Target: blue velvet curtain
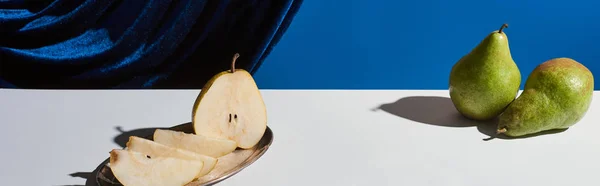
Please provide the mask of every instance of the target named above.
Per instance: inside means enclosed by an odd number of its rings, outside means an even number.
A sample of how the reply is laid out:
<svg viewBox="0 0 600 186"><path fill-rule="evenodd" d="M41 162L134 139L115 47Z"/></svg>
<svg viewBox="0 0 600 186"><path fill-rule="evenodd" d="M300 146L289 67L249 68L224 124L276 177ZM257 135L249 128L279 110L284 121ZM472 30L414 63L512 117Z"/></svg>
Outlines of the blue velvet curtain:
<svg viewBox="0 0 600 186"><path fill-rule="evenodd" d="M301 0L30 0L0 0L0 88L71 89L148 89L171 88L201 88L210 77L219 72L229 69L231 59L236 52L241 54L236 63L238 68L242 68L254 73L283 35L303 1Z"/></svg>

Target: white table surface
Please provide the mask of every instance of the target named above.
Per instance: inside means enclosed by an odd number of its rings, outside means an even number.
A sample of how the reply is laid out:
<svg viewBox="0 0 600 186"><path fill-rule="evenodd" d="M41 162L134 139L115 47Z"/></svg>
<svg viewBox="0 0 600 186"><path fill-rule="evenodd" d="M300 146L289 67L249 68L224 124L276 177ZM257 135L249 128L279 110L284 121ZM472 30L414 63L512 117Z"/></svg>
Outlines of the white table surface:
<svg viewBox="0 0 600 186"><path fill-rule="evenodd" d="M600 115L600 99L594 99L587 115L576 125L565 132L522 139L500 139L484 140L491 131L489 127L479 127L457 115L449 99L447 90L395 91L330 91L262 90L268 110L269 124L274 133L274 142L264 156L238 174L218 184L236 186L248 185L291 186L317 185L330 186L364 185L457 186L499 186L516 185L531 186L600 185ZM116 128L126 131L155 127L169 127L190 121L191 105L200 90L104 91L54 91L8 90L0 90L0 122L3 127L0 144L3 149L0 155L4 165L0 170L1 185L20 186L66 185L86 185L85 177L107 158L111 149L121 147L112 139L121 134ZM595 92L595 98L600 97L600 92ZM377 110L381 104L388 104Z"/></svg>

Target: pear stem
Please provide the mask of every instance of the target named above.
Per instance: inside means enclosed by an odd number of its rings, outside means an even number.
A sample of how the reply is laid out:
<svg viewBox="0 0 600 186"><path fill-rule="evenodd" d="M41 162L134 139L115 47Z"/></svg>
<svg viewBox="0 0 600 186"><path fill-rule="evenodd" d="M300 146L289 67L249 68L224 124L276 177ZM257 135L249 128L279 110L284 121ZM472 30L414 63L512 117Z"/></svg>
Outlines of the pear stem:
<svg viewBox="0 0 600 186"><path fill-rule="evenodd" d="M239 53L235 53L232 60L231 65L231 73L234 73L235 71L235 64L236 60L240 57L240 54Z"/></svg>
<svg viewBox="0 0 600 186"><path fill-rule="evenodd" d="M502 25L498 32L498 33L502 33L504 28L507 28L508 27L508 23L507 25L506 23Z"/></svg>
<svg viewBox="0 0 600 186"><path fill-rule="evenodd" d="M500 128L502 129L498 129L496 132L496 134L501 134L507 132L507 129L505 128Z"/></svg>

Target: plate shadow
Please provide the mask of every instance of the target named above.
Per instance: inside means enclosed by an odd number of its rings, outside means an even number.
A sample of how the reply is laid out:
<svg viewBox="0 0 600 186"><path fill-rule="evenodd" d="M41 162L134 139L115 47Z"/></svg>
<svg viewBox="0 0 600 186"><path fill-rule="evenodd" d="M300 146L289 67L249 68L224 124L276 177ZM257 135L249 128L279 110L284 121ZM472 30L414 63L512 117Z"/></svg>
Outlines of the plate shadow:
<svg viewBox="0 0 600 186"><path fill-rule="evenodd" d="M125 148L126 147L126 143L129 141L129 137L133 136L144 137L144 138L148 136L152 139L153 134L156 129L168 129L166 128L153 127L151 128L144 128L136 129L128 131L123 130L121 126L116 126L115 129L120 132L120 134L114 137L113 141L121 147Z"/></svg>
<svg viewBox="0 0 600 186"><path fill-rule="evenodd" d="M72 177L77 177L81 178L86 179L85 185L62 185L65 186L98 186L97 182L96 181L95 176L100 169L102 165L98 165L92 172L75 172L68 175Z"/></svg>
<svg viewBox="0 0 600 186"><path fill-rule="evenodd" d="M544 131L534 134L518 137L512 137L496 134L496 129L498 121L497 118L485 121L479 121L470 119L465 117L458 112L454 106L450 98L437 96L411 96L402 98L394 102L385 103L372 110L375 111L381 110L393 115L414 121L419 123L444 127L456 127L460 128L467 127L477 127L479 132L489 137L489 138L482 139L486 141L496 138L503 139L520 139L563 132L568 129Z"/></svg>

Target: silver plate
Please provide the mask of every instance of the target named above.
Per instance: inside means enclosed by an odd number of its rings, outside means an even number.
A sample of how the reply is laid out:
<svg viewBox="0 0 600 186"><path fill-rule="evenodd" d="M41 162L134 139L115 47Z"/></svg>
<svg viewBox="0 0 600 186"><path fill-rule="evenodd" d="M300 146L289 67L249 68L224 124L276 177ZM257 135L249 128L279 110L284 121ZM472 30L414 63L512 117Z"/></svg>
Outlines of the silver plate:
<svg viewBox="0 0 600 186"><path fill-rule="evenodd" d="M227 155L218 158L218 162L213 170L206 175L184 186L202 186L213 185L222 181L236 174L257 160L267 151L273 140L273 134L270 128L268 126L263 136L255 147L248 149L237 149L233 152ZM99 168L97 174L95 175L98 186L122 186L114 176L108 164L109 159L106 159ZM173 130L189 133L193 133L193 127L191 123L185 123L187 124L178 125L168 129ZM152 139L152 135L143 138Z"/></svg>

